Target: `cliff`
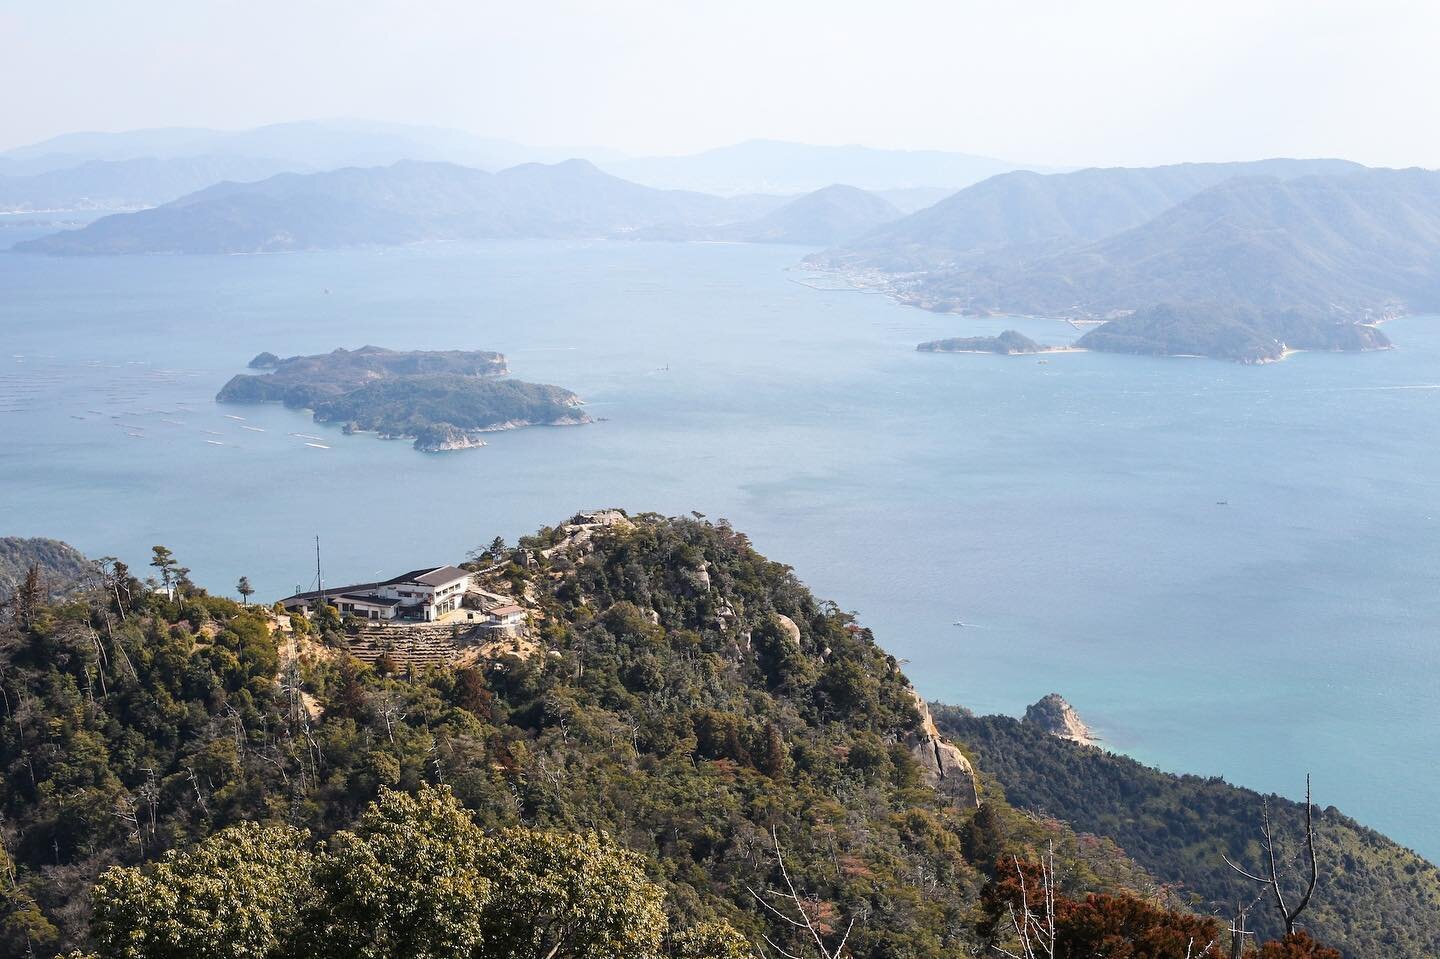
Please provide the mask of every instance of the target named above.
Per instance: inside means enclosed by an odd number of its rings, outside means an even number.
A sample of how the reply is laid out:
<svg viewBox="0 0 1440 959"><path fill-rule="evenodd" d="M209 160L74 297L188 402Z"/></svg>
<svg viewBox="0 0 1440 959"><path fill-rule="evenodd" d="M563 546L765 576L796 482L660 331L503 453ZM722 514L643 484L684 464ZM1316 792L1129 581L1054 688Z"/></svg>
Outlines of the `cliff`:
<svg viewBox="0 0 1440 959"><path fill-rule="evenodd" d="M978 779L970 762L957 747L942 738L925 700L911 686L910 693L921 718L921 725L907 736L906 744L921 769L922 780L962 808L979 808L980 798Z"/></svg>

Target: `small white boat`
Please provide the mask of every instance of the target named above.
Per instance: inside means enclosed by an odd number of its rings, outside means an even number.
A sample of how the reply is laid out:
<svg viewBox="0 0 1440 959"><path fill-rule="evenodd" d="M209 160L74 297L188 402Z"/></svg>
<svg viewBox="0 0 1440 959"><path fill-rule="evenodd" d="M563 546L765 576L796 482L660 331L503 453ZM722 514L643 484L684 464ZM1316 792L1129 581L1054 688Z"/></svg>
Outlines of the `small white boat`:
<svg viewBox="0 0 1440 959"><path fill-rule="evenodd" d="M307 442L305 446L313 448L324 449L329 449L332 447L325 445L311 442Z"/></svg>

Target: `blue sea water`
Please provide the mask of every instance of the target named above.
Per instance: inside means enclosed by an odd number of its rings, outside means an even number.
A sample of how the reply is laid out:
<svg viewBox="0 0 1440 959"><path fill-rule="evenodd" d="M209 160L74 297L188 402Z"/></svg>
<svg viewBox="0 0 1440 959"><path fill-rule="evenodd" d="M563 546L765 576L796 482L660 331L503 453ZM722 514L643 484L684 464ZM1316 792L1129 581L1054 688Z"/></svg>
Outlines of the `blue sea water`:
<svg viewBox="0 0 1440 959"><path fill-rule="evenodd" d="M0 533L62 537L92 555L115 554L143 568L153 544L167 543L199 582L224 593L244 573L270 599L312 579L314 535L321 535L331 583L457 559L499 533L508 539L597 505L728 518L817 591L858 612L928 697L1014 714L1050 690L1062 692L1113 747L1152 763L1297 796L1310 770L1318 798L1440 859L1433 809L1440 801L1440 443L1440 319L1415 317L1386 326L1399 349L1368 355L1301 354L1269 367L1077 353L1037 357L916 354L919 340L1016 328L1052 344L1074 339L1067 325L1041 320L959 320L899 306L877 295L811 289L793 268L803 250L763 246L521 242L272 256L55 259L0 254ZM217 408L213 393L257 352L306 353L368 343L401 348L483 348L504 351L517 378L561 384L582 394L597 425L499 433L481 450L433 456L368 436L347 437L283 407Z"/></svg>

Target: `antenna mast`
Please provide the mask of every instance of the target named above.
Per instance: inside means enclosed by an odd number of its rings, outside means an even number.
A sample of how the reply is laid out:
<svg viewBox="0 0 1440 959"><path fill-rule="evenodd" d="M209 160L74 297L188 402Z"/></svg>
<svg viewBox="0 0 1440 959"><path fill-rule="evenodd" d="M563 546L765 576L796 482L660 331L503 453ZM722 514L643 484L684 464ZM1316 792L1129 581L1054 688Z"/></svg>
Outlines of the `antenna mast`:
<svg viewBox="0 0 1440 959"><path fill-rule="evenodd" d="M320 539L318 535L315 537L316 547L316 578L317 590L320 594L320 599L323 605L325 598L325 594L321 566Z"/></svg>

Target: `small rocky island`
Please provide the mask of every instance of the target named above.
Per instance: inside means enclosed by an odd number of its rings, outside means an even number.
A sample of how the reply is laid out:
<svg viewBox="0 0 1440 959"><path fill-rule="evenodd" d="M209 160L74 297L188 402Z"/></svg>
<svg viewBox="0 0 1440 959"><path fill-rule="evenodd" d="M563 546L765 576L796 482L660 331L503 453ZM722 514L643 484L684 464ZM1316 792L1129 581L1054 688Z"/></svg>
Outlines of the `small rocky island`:
<svg viewBox="0 0 1440 959"><path fill-rule="evenodd" d="M1054 351L1059 348L1045 346L1014 330L1006 330L997 336L983 337L950 338L925 342L918 345L916 349L921 352L950 353L988 353L1009 355L1020 354L1030 354Z"/></svg>
<svg viewBox="0 0 1440 959"><path fill-rule="evenodd" d="M374 431L386 438L412 438L417 450L436 452L483 446L483 433L539 425L579 425L593 421L579 409L581 401L574 393L556 386L505 379L508 369L504 355L487 351L395 351L369 345L353 351L341 348L327 354L282 358L265 351L248 365L265 373L236 375L220 390L215 400L222 403L280 402L291 408L310 409L316 421L342 423L347 433Z"/></svg>

